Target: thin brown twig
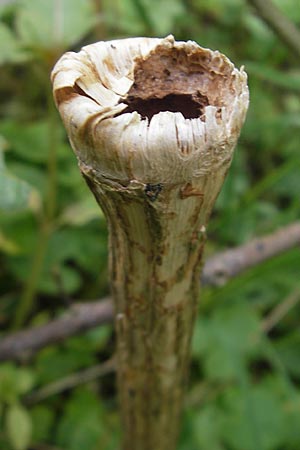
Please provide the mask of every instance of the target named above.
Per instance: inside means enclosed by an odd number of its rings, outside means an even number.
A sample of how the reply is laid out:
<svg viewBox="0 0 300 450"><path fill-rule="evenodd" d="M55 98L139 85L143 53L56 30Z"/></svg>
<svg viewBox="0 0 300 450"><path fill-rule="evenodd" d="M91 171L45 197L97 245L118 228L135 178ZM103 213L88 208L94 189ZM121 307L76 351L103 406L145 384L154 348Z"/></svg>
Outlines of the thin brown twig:
<svg viewBox="0 0 300 450"><path fill-rule="evenodd" d="M108 374L114 371L116 366L114 357L102 363L69 375L65 377L54 382L50 383L35 391L29 394L24 400L26 405L32 405L42 401L51 396L53 396L63 392L74 388L80 385L85 384L98 378Z"/></svg>
<svg viewBox="0 0 300 450"><path fill-rule="evenodd" d="M262 322L261 327L262 331L267 334L289 313L291 309L295 307L300 300L300 289L298 288L288 295L284 301L278 304L268 315Z"/></svg>
<svg viewBox="0 0 300 450"><path fill-rule="evenodd" d="M296 222L284 227L269 235L251 240L247 243L240 246L217 254L209 258L204 267L202 283L215 286L225 285L228 280L261 263L292 248L300 245L300 222Z"/></svg>
<svg viewBox="0 0 300 450"><path fill-rule="evenodd" d="M48 345L60 342L71 336L75 335L95 327L112 321L113 314L112 301L108 298L98 301L74 304L66 312L63 316L53 320L46 324L11 334L2 339L0 343L0 361L17 359L30 357L42 348Z"/></svg>
<svg viewBox="0 0 300 450"><path fill-rule="evenodd" d="M106 298L98 301L74 304L63 316L53 320L45 325L11 334L3 338L0 344L0 361L9 360L17 360L30 357L46 346L60 342L72 336L97 326L111 322L113 318L113 307L110 299ZM217 286L225 284L228 280L261 263L283 252L300 245L300 222L295 222L267 236L253 240L239 247L219 253L209 258L204 267L201 281L203 285Z"/></svg>
<svg viewBox="0 0 300 450"><path fill-rule="evenodd" d="M293 22L286 17L274 3L270 0L248 0L248 2L254 6L256 10L259 15L267 24L278 36L299 58L300 56L300 31Z"/></svg>

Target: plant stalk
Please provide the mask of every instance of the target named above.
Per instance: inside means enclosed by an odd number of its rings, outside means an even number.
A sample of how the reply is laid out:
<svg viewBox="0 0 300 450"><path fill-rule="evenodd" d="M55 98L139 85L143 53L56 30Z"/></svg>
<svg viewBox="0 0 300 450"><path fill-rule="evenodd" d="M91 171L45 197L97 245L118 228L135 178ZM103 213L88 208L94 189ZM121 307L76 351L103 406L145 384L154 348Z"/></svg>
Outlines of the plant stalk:
<svg viewBox="0 0 300 450"><path fill-rule="evenodd" d="M177 442L184 391L188 370L190 344L197 307L200 271L206 228L210 214L231 162L232 154L248 106L248 93L245 73L237 71L229 60L218 52L203 49L194 43L176 43L172 36L165 39L132 39L99 43L86 47L78 54L65 54L54 68L52 75L55 99L79 162L80 169L96 199L106 215L110 234L110 263L111 285L114 301L117 338L117 360L118 382L123 430L123 450L174 450Z"/></svg>
<svg viewBox="0 0 300 450"><path fill-rule="evenodd" d="M180 421L183 394L188 372L189 351L194 321L197 313L200 267L205 237L205 225L214 202L214 195L206 200L195 195L188 197L182 196L182 185L164 185L155 200L148 196L147 186L137 182L125 188L117 184L99 184L81 167L91 189L106 215L110 233L110 262L111 284L115 306L115 321L117 333L118 377L121 411L124 433L124 450L150 450L154 449L171 450L175 448ZM206 176L202 181L201 192L215 192L214 180Z"/></svg>

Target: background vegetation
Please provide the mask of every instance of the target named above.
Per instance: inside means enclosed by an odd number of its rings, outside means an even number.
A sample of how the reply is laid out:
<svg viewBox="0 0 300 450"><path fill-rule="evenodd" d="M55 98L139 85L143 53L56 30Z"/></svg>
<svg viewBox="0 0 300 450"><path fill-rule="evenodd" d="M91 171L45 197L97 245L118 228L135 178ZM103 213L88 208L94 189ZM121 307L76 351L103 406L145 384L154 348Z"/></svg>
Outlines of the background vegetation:
<svg viewBox="0 0 300 450"><path fill-rule="evenodd" d="M62 312L73 300L98 298L108 293L107 260L107 233L105 221L81 177L52 101L49 74L55 62L63 52L99 40L142 35L161 36L173 33L177 39L194 39L201 45L224 52L238 66L244 64L249 75L251 104L230 174L216 207L209 231L207 254L244 242L254 236L272 231L299 218L300 166L300 77L299 60L263 22L245 0L33 0L5 1L0 2L0 310L0 323L3 334L29 326L45 323ZM190 386L187 395L180 450L300 450L300 334L299 330L300 268L300 249L294 249L271 260L218 288L203 288L194 340ZM109 358L113 352L113 330L111 326L102 326L58 345L45 348L34 357L0 364L0 450L114 450L118 448L119 430L114 382L112 374L80 384L68 390L47 391L41 396L32 397L32 392ZM300 0L276 0L281 12L300 25ZM266 324L275 307L293 297L293 309L270 328Z"/></svg>

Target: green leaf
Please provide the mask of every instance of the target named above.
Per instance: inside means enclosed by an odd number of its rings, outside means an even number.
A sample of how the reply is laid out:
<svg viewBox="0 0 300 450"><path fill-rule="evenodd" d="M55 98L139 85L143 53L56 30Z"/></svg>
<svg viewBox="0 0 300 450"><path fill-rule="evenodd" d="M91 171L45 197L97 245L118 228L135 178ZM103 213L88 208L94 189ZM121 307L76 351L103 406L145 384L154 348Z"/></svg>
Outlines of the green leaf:
<svg viewBox="0 0 300 450"><path fill-rule="evenodd" d="M92 264L100 264L100 257L102 254L106 255L106 241L104 233L97 239L97 232L100 228L96 227L96 233L91 232L89 233L87 228L73 227L66 227L58 231L51 237L50 245L46 259L46 264L53 267L61 263L74 260L82 267L90 268Z"/></svg>
<svg viewBox="0 0 300 450"><path fill-rule="evenodd" d="M34 381L34 376L32 371L26 368L16 368L12 363L1 364L0 371L0 401L12 404L16 402L17 398L21 395L26 393L33 387Z"/></svg>
<svg viewBox="0 0 300 450"><path fill-rule="evenodd" d="M95 22L92 2L88 0L57 0L21 0L16 22L17 26L17 30L24 44L32 48L52 49L56 50L59 48L63 49L70 46L81 39L91 28Z"/></svg>
<svg viewBox="0 0 300 450"><path fill-rule="evenodd" d="M26 409L17 403L10 406L6 414L6 431L11 445L14 450L26 450L30 444L32 432L32 423L31 418L29 414Z"/></svg>
<svg viewBox="0 0 300 450"><path fill-rule="evenodd" d="M16 38L10 29L4 23L0 23L0 64L11 63L23 62L27 59L27 55L21 47L20 42Z"/></svg>
<svg viewBox="0 0 300 450"><path fill-rule="evenodd" d="M17 244L12 240L6 237L6 236L1 230L0 232L0 251L2 251L7 254L17 254L19 250L19 248Z"/></svg>
<svg viewBox="0 0 300 450"><path fill-rule="evenodd" d="M37 195L37 200L38 202L37 207L40 207L40 203L42 198L46 197L47 187L47 176L45 176L45 167L40 166L42 165L33 164L29 161L22 161L18 156L16 162L15 158L9 162L9 167L11 172L15 174L18 178L23 180L28 183L34 188Z"/></svg>
<svg viewBox="0 0 300 450"><path fill-rule="evenodd" d="M22 209L27 208L30 200L31 187L25 182L16 178L10 174L5 171L0 171L0 209L10 211Z"/></svg>
<svg viewBox="0 0 300 450"><path fill-rule="evenodd" d="M300 429L299 425L300 405L300 396L298 392L292 400L286 403L287 414L286 427L286 444L285 448L288 450L292 449L293 450L298 450L300 447Z"/></svg>
<svg viewBox="0 0 300 450"><path fill-rule="evenodd" d="M219 419L220 413L216 408L212 406L205 407L201 412L196 412L193 418L193 428L194 440L196 447L202 450L223 450L224 448L221 443L219 427Z"/></svg>
<svg viewBox="0 0 300 450"><path fill-rule="evenodd" d="M33 373L29 369L23 368L18 368L16 375L16 389L19 395L20 394L24 394L30 391L34 384L34 378Z"/></svg>
<svg viewBox="0 0 300 450"><path fill-rule="evenodd" d="M80 350L71 348L66 344L67 348L60 350L58 350L54 347L47 348L40 352L36 364L36 369L38 376L38 381L43 384L58 380L62 377L68 375L73 372L84 367L87 367L95 364L95 357L92 349L85 347L85 352L82 347Z"/></svg>
<svg viewBox="0 0 300 450"><path fill-rule="evenodd" d="M34 163L43 163L47 161L50 147L48 142L49 136L49 125L47 121L39 121L23 124L13 121L9 121L1 122L0 131L6 140L12 153L18 156L21 160L25 160Z"/></svg>
<svg viewBox="0 0 300 450"><path fill-rule="evenodd" d="M281 338L276 341L275 346L281 360L285 367L292 376L300 377L300 356L299 352L300 346L300 333L298 329L293 332L288 334Z"/></svg>
<svg viewBox="0 0 300 450"><path fill-rule="evenodd" d="M85 342L90 346L88 347L95 350L104 349L107 344L109 338L111 337L112 329L111 325L102 325L100 326L92 329L87 332L85 336L86 341Z"/></svg>
<svg viewBox="0 0 300 450"><path fill-rule="evenodd" d="M174 25L176 20L184 14L183 6L180 2L172 0L167 0L163 1L157 0L149 0L143 1L131 0L135 8L138 15L142 20L146 26L146 29L154 29L157 34L162 35L170 33L174 30Z"/></svg>
<svg viewBox="0 0 300 450"><path fill-rule="evenodd" d="M52 438L51 434L53 425L55 418L55 410L51 409L47 406L38 405L34 407L31 411L31 415L33 423L33 435L32 437L33 441L42 442L42 441L51 440Z"/></svg>
<svg viewBox="0 0 300 450"><path fill-rule="evenodd" d="M0 18L4 17L4 16L12 10L14 10L14 8L16 5L16 0L2 0L2 2L0 4Z"/></svg>
<svg viewBox="0 0 300 450"><path fill-rule="evenodd" d="M94 219L98 219L103 216L102 211L97 203L94 198L90 194L81 200L76 203L68 205L68 206L63 212L60 218L60 222L63 224L79 226L83 225L90 221Z"/></svg>
<svg viewBox="0 0 300 450"><path fill-rule="evenodd" d="M284 411L284 404L273 393L262 385L250 388L250 385L247 390L240 390L236 388L227 389L224 399L224 414L220 422L223 437L228 447L232 450L268 450L273 450L281 447L285 439L286 421L286 417Z"/></svg>
<svg viewBox="0 0 300 450"><path fill-rule="evenodd" d="M7 171L4 165L2 152L0 149L0 160L3 160L0 164L0 210L9 211L14 211L24 209L29 207L31 197L33 193L33 190L29 184L24 181L19 179Z"/></svg>
<svg viewBox="0 0 300 450"><path fill-rule="evenodd" d="M10 214L0 214L1 222L1 226L6 237L10 239L18 248L18 256L8 260L8 264L10 265L10 270L17 274L18 279L20 274L16 266L19 266L18 258L24 259L31 255L36 242L37 234L37 228L31 213L27 210L21 210ZM27 267L27 274L28 272L28 266ZM28 264L28 258L26 263Z"/></svg>
<svg viewBox="0 0 300 450"><path fill-rule="evenodd" d="M100 439L105 432L105 425L102 408L98 398L91 392L85 389L79 389L71 398L67 405L64 416L59 423L57 440L59 445L70 450L79 450L86 449L105 448L104 444L100 445Z"/></svg>
<svg viewBox="0 0 300 450"><path fill-rule="evenodd" d="M288 73L274 69L268 65L265 65L251 61L245 63L246 70L249 74L257 77L264 81L267 81L282 89L291 90L300 93L300 76L299 71L292 73Z"/></svg>
<svg viewBox="0 0 300 450"><path fill-rule="evenodd" d="M14 365L10 363L0 365L0 401L6 403L12 404L17 401L18 395L16 387L17 375L17 371Z"/></svg>
<svg viewBox="0 0 300 450"><path fill-rule="evenodd" d="M74 227L68 227L64 229L58 229L50 238L38 286L42 292L61 295L61 288L66 292L72 294L79 288L84 280L81 275L79 267L89 272L93 286L99 288L99 282L106 286L107 280L106 268L107 254L106 235L103 231L99 233L99 222L93 224L92 222L88 228ZM18 256L10 259L8 264L16 279L25 281L28 274L28 258L31 254L36 241L36 230L31 220L26 221L23 217L18 220L14 220L11 224L8 221L4 230L9 238L12 239L21 250ZM93 295L97 295L96 291Z"/></svg>
<svg viewBox="0 0 300 450"><path fill-rule="evenodd" d="M213 380L227 380L235 378L239 375L239 368L241 363L254 352L259 341L260 332L259 321L252 309L246 305L241 304L231 305L227 305L216 310L210 319L200 319L196 326L196 331L193 346L193 353L201 357L207 377ZM197 341L199 346L197 349Z"/></svg>

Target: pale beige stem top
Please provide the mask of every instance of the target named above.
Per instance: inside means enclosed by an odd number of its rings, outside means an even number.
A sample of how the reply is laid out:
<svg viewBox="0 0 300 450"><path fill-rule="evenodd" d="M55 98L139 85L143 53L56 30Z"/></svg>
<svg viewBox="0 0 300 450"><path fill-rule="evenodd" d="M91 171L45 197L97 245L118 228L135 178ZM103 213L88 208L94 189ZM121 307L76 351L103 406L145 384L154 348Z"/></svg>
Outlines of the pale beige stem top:
<svg viewBox="0 0 300 450"><path fill-rule="evenodd" d="M134 180L144 183L179 183L191 181L215 171L221 166L228 166L248 107L247 76L243 69L237 70L227 57L218 52L203 48L194 42L176 42L172 35L164 39L152 38L135 38L97 43L86 46L78 53L69 52L62 56L54 68L52 74L55 100L66 127L71 143L80 162L86 166L96 168L100 176L124 183Z"/></svg>

